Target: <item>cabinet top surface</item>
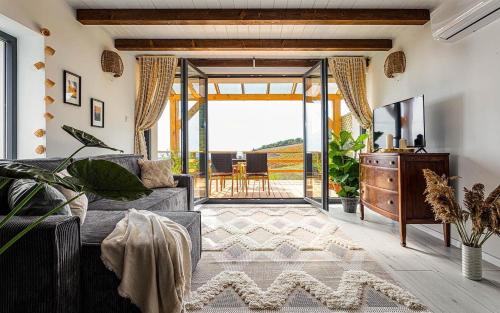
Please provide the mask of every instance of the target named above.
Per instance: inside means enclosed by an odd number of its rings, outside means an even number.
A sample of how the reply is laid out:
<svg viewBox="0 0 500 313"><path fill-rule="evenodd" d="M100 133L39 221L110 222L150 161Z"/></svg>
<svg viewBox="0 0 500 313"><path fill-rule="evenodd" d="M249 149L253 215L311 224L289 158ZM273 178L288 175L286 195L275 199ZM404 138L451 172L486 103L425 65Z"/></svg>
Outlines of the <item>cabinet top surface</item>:
<svg viewBox="0 0 500 313"><path fill-rule="evenodd" d="M360 156L424 156L448 156L451 154L447 153L403 153L393 152L387 153L381 152L377 152L375 153L361 153Z"/></svg>

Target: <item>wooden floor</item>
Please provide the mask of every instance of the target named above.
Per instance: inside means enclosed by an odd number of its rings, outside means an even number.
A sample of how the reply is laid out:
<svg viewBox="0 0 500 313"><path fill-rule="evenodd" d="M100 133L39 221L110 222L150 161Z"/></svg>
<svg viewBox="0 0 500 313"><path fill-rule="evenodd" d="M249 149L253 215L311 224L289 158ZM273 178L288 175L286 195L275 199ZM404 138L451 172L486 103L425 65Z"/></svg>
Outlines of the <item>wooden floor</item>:
<svg viewBox="0 0 500 313"><path fill-rule="evenodd" d="M484 272L482 281L476 282L465 279L461 274L461 254L460 249L453 247L448 248L443 245L443 241L411 226L408 227L407 249L399 245L399 233L398 223L389 220L367 210L365 222L359 219L359 215L344 213L338 204L330 207L330 215L337 219L342 231L348 235L353 241L358 243L371 254L373 258L389 272L396 281L409 290L434 312L467 313L500 312L500 268L485 262L483 266Z"/></svg>
<svg viewBox="0 0 500 313"><path fill-rule="evenodd" d="M241 187L237 189L235 183L232 195L231 190L231 181L227 181L225 187L217 191L215 180L212 184L212 190L210 194L210 198L219 199L235 198L240 199L272 199L295 198L302 198L304 193L303 188L303 180L270 180L270 189L268 193L267 183L263 192L262 187L260 181L251 180L249 183L248 194Z"/></svg>

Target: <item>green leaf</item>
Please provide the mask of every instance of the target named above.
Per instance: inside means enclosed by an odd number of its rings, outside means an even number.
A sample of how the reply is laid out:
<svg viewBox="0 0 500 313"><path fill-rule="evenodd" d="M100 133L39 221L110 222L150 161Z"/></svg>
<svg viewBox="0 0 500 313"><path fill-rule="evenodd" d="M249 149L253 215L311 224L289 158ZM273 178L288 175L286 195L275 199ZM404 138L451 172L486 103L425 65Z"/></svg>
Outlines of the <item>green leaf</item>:
<svg viewBox="0 0 500 313"><path fill-rule="evenodd" d="M351 148L352 150L356 152L362 150L365 146L365 144L363 143L355 143Z"/></svg>
<svg viewBox="0 0 500 313"><path fill-rule="evenodd" d="M347 131L344 130L340 132L340 146L344 146L350 138L351 140L352 138L351 133Z"/></svg>
<svg viewBox="0 0 500 313"><path fill-rule="evenodd" d="M340 178L339 176L339 181L340 183L344 183L349 177L349 174L346 174L342 175Z"/></svg>
<svg viewBox="0 0 500 313"><path fill-rule="evenodd" d="M115 151L119 151L123 153L123 150L118 149L111 147L107 145L102 141L91 135L85 132L63 124L62 129L64 130L69 134L87 147L95 147L107 149Z"/></svg>
<svg viewBox="0 0 500 313"><path fill-rule="evenodd" d="M26 164L14 162L6 161L0 161L0 176L4 178L13 179L32 179L37 182L46 183L52 185L57 185L62 186L68 189L78 192L82 190L81 186L66 178L61 177L47 170L34 166Z"/></svg>
<svg viewBox="0 0 500 313"><path fill-rule="evenodd" d="M360 141L361 143L364 142L367 138L368 140L369 135L366 133L359 135L357 139L355 141L359 143Z"/></svg>
<svg viewBox="0 0 500 313"><path fill-rule="evenodd" d="M83 187L85 191L113 200L128 201L136 200L152 193L152 190L145 187L138 177L120 165L110 161L104 160L97 160L83 159L70 164L67 169L71 176L78 180Z"/></svg>

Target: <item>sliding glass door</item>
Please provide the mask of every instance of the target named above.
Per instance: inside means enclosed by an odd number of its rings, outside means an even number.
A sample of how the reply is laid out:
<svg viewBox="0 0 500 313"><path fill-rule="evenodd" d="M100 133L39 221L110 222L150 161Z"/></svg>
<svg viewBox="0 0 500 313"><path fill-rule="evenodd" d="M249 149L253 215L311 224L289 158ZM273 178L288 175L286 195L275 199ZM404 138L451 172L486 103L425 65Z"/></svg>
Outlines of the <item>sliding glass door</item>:
<svg viewBox="0 0 500 313"><path fill-rule="evenodd" d="M325 210L328 210L328 133L327 120L328 116L327 101L328 90L327 81L328 77L326 60L321 60L303 76L304 110L304 188L305 200L312 204Z"/></svg>
<svg viewBox="0 0 500 313"><path fill-rule="evenodd" d="M208 80L206 74L201 71L186 60L182 60L182 82L181 86L182 100L182 104L183 166L183 172L192 175L194 180L194 195L195 203L203 202L208 199L207 153L208 149L207 122L208 118L207 101L207 96Z"/></svg>

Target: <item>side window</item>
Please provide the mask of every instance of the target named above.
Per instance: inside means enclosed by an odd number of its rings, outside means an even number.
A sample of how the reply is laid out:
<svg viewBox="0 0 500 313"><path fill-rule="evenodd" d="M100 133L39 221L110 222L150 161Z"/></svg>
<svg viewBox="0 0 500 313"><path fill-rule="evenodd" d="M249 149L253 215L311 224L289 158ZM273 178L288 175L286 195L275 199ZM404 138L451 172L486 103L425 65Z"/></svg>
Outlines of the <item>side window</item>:
<svg viewBox="0 0 500 313"><path fill-rule="evenodd" d="M16 137L17 119L17 88L17 42L16 38L0 31L0 102L1 106L0 111L0 119L1 123L0 132L0 158L16 158L17 136Z"/></svg>

